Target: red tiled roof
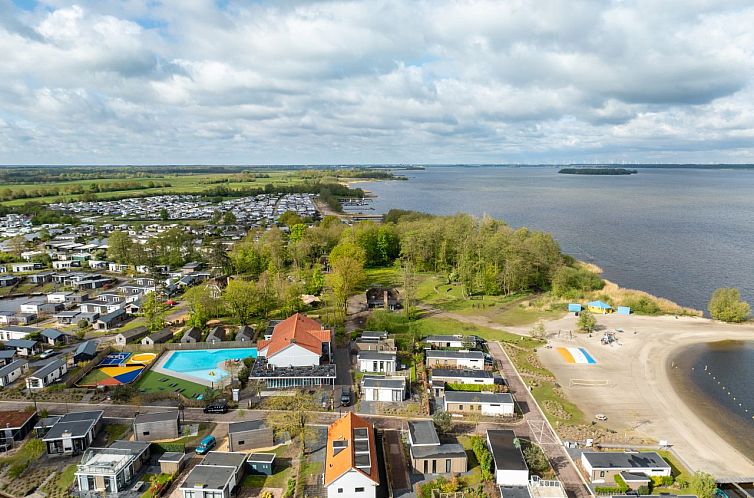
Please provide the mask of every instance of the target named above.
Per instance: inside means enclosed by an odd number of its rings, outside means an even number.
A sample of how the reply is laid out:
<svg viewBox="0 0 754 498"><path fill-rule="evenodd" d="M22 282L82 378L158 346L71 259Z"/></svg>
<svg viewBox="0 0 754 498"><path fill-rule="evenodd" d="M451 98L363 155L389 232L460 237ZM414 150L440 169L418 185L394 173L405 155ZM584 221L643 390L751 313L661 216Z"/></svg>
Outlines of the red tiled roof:
<svg viewBox="0 0 754 498"><path fill-rule="evenodd" d="M379 472L376 457L375 439L372 425L357 415L349 412L329 426L327 440L324 484L327 486L351 469L356 470L369 478L379 485ZM369 474L355 466L354 457L354 431L358 428L366 428L368 431L370 458L371 465ZM336 454L332 445L335 440L347 441L347 446Z"/></svg>
<svg viewBox="0 0 754 498"><path fill-rule="evenodd" d="M294 343L318 355L322 353L322 342L330 342L331 338L331 331L322 329L319 322L299 313L297 313L282 321L276 325L269 341L262 340L258 341L258 350L267 347L265 357L270 358L290 345Z"/></svg>

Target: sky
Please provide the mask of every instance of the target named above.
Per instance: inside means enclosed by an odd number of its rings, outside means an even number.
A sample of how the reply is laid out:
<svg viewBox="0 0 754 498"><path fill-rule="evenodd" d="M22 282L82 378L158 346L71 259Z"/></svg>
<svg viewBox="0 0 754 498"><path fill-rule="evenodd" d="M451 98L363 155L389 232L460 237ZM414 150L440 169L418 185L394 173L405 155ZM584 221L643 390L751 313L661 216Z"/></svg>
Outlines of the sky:
<svg viewBox="0 0 754 498"><path fill-rule="evenodd" d="M97 0L0 0L0 164L318 164L423 163L710 162L754 163L754 5L753 1L698 0L374 1L343 2L315 1Z"/></svg>

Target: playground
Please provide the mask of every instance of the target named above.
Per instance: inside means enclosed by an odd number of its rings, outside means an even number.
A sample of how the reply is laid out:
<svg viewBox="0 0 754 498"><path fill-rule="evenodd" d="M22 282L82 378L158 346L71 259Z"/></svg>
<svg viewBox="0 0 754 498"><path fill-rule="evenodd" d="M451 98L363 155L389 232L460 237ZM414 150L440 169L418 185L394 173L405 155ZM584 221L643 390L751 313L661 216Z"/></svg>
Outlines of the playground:
<svg viewBox="0 0 754 498"><path fill-rule="evenodd" d="M77 384L80 387L114 386L133 383L138 378L146 367L156 359L157 355L154 353L122 353L118 352L109 354L88 374Z"/></svg>

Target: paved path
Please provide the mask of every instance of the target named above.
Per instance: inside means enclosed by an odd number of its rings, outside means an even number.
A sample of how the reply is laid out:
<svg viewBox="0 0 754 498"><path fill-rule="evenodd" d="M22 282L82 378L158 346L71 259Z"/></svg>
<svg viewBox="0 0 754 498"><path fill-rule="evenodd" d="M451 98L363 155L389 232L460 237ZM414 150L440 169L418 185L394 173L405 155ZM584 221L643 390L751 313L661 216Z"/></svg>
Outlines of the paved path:
<svg viewBox="0 0 754 498"><path fill-rule="evenodd" d="M591 495L576 467L567 454L557 435L549 424L527 387L523 382L501 346L498 342L488 342L489 353L496 359L510 388L521 408L527 421L532 425L534 432L540 432L540 439L546 443L543 447L557 476L570 498L587 498Z"/></svg>

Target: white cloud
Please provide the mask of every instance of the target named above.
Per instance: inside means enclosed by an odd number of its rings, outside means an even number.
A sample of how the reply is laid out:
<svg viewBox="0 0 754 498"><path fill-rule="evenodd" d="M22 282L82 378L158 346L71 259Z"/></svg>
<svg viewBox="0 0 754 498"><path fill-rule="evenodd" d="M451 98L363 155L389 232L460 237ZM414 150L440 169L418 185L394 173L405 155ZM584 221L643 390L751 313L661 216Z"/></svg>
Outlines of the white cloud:
<svg viewBox="0 0 754 498"><path fill-rule="evenodd" d="M43 0L32 10L20 10L7 0L0 1L0 159L1 163L261 163L586 161L603 160L754 161L754 87L753 83L754 9L749 2L552 0L401 2L397 1L216 3L208 0L121 1L111 0Z"/></svg>

